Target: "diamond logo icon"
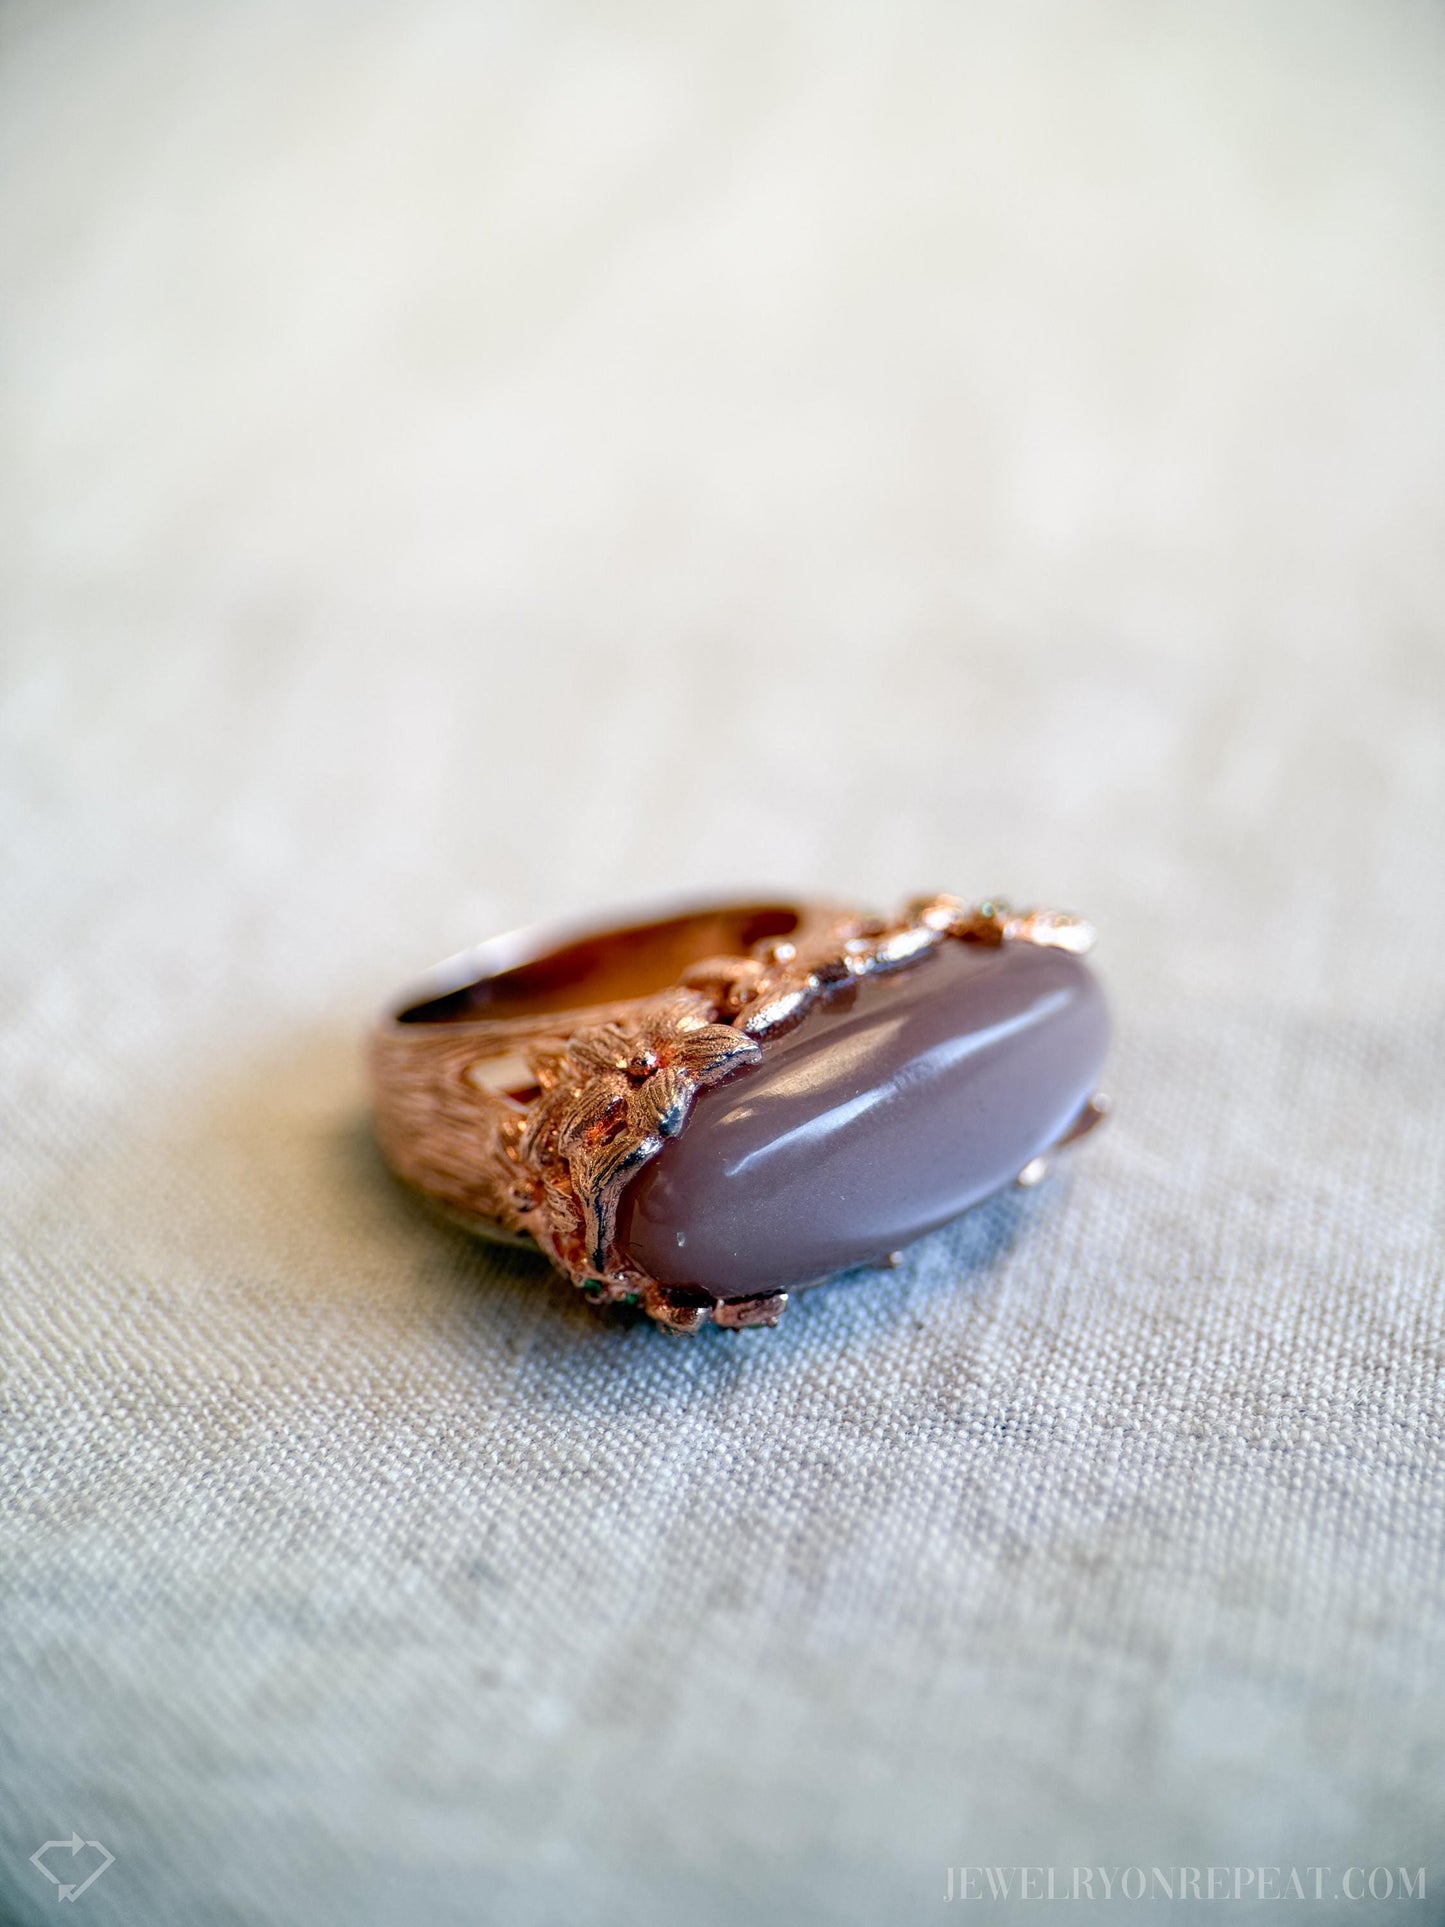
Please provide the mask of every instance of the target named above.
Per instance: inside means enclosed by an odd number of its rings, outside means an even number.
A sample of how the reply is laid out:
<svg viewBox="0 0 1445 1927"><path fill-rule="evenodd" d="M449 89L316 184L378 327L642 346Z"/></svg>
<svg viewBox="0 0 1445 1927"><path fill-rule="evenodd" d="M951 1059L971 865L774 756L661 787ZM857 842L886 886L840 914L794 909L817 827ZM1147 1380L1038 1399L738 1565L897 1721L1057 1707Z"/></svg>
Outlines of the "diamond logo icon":
<svg viewBox="0 0 1445 1927"><path fill-rule="evenodd" d="M97 1840L86 1840L74 1831L70 1837L47 1841L30 1856L32 1862L42 1874L56 1886L58 1901L75 1901L113 1864L115 1856ZM93 1867L88 1860L77 1865L77 1859L83 1850L102 1856ZM50 1858L58 1861L62 1869L59 1873L48 1862ZM70 1855L69 1865L60 1857L65 1851Z"/></svg>

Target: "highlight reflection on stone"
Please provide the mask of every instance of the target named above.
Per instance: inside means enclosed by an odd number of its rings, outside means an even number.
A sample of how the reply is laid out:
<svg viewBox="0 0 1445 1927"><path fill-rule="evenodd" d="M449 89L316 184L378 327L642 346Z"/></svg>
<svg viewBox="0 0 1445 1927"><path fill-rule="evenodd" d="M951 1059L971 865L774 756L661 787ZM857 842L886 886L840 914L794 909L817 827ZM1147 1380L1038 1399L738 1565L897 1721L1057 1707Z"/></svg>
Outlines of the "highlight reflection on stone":
<svg viewBox="0 0 1445 1927"><path fill-rule="evenodd" d="M806 1283L905 1245L1012 1182L1029 1162L1060 1139L1096 1089L1109 1038L1103 995L1087 965L1065 951L1016 941L994 946L949 941L904 969L872 975L842 989L788 1033L764 1044L760 1063L698 1096L687 1129L632 1181L622 1200L617 1233L621 1251L663 1285L691 1285L731 1301Z"/></svg>

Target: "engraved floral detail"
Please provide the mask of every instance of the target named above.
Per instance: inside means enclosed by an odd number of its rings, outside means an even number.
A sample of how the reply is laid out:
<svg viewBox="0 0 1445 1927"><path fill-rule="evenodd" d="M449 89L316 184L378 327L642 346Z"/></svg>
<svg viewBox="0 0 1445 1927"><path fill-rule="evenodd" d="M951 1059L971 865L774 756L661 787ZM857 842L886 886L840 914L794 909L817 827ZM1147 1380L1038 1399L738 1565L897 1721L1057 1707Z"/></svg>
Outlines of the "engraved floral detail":
<svg viewBox="0 0 1445 1927"><path fill-rule="evenodd" d="M949 915L931 923L912 913L898 922L859 916L839 916L808 940L767 939L747 958L711 958L691 967L683 982L711 993L730 1022L757 1040L779 1035L799 1022L815 1002L851 980L911 963L955 931L951 924L953 900L926 899L927 905L948 901Z"/></svg>
<svg viewBox="0 0 1445 1927"><path fill-rule="evenodd" d="M1083 955L1092 948L1096 936L1093 926L1085 919L1071 913L1039 908L1017 911L1001 899L986 899L970 906L950 896L937 896L909 907L918 920L962 940L997 945L1007 941L1022 941Z"/></svg>
<svg viewBox="0 0 1445 1927"><path fill-rule="evenodd" d="M565 1044L537 1048L532 1059L540 1090L517 1141L517 1159L542 1172L541 1225L545 1242L573 1276L626 1286L629 1281L609 1265L618 1202L628 1180L683 1128L698 1092L759 1057L759 1043L729 1024L715 1022L708 998L685 987L645 1001L624 1019L602 1023L574 1034Z"/></svg>

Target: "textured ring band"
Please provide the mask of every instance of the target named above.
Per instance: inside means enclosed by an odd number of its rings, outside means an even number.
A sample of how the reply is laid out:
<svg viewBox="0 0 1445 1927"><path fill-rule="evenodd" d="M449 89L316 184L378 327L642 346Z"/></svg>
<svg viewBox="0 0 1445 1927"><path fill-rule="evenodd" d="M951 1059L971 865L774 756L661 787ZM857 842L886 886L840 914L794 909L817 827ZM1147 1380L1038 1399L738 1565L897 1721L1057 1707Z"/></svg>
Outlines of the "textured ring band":
<svg viewBox="0 0 1445 1927"><path fill-rule="evenodd" d="M619 926L539 929L496 939L441 966L382 1015L370 1051L378 1136L391 1168L474 1231L536 1246L595 1300L636 1303L669 1329L776 1324L790 1292L847 1266L882 1258L1013 1181L1042 1176L1044 1153L1086 1132L1104 1113L1095 1086L1109 1038L1102 993L1082 957L1093 935L1078 917L941 896L916 901L896 920L830 906L761 900L676 908Z"/></svg>

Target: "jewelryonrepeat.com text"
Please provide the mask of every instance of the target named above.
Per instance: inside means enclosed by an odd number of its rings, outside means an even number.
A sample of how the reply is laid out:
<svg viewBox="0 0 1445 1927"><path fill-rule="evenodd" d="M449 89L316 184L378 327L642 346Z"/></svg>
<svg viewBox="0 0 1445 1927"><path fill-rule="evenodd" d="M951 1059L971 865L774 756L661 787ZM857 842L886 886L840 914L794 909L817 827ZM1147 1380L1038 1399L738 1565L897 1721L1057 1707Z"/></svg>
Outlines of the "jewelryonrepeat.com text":
<svg viewBox="0 0 1445 1927"><path fill-rule="evenodd" d="M1220 1901L1303 1900L1424 1900L1426 1869L1350 1866L1339 1870L1326 1866L1282 1867L1278 1866L1142 1867L950 1866L945 1869L944 1901L972 1902L1082 1900Z"/></svg>

